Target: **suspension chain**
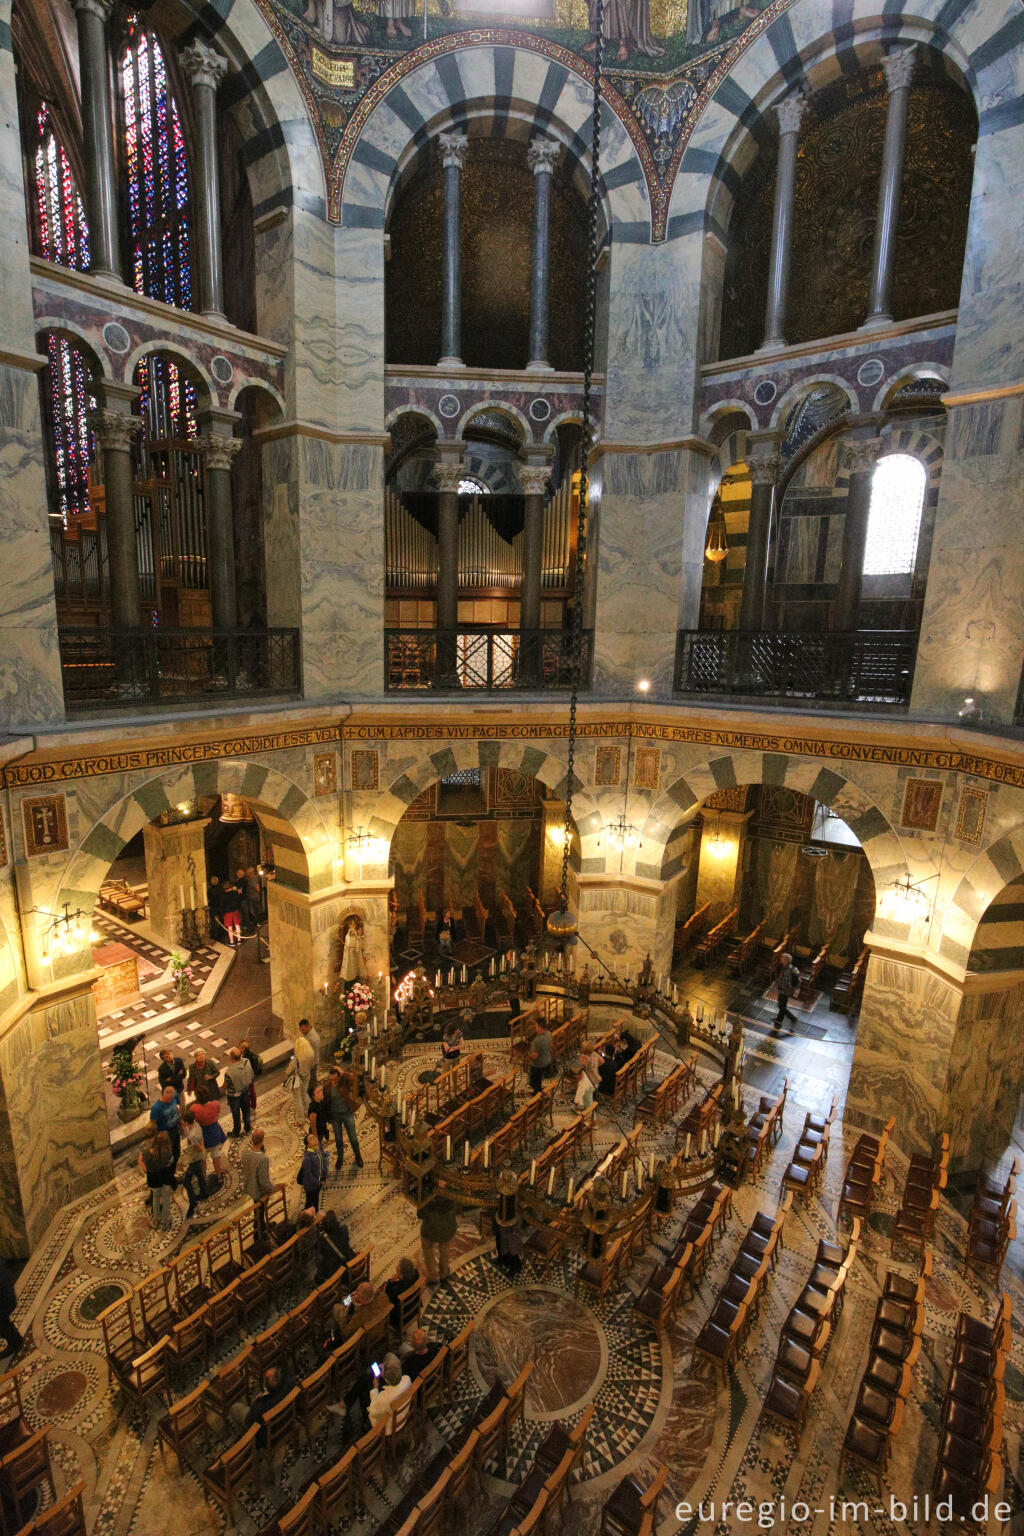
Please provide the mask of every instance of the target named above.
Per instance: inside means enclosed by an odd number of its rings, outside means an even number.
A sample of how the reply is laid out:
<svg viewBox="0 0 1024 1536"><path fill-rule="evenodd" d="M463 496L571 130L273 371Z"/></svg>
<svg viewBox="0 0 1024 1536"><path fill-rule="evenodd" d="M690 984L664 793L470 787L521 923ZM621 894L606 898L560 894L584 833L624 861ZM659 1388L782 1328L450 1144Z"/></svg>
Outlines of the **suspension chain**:
<svg viewBox="0 0 1024 1536"><path fill-rule="evenodd" d="M561 910L568 911L568 881L572 828L572 809L578 697L581 679L584 625L583 602L589 495L589 464L592 409L592 381L595 353L601 183L600 164L604 0L595 0L594 13L596 36L592 101L591 150L591 178L587 214L587 268L586 279L582 432L571 638L569 718L564 833L560 898Z"/></svg>

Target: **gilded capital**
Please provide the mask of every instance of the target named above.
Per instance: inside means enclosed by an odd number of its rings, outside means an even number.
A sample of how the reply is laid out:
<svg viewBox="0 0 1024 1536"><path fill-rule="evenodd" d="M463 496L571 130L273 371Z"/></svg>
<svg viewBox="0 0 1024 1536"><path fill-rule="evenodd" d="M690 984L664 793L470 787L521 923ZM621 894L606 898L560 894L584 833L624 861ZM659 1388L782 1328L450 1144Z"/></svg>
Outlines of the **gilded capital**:
<svg viewBox="0 0 1024 1536"><path fill-rule="evenodd" d="M536 175L552 173L558 158L560 147L557 142L539 135L530 141L527 158L530 167Z"/></svg>
<svg viewBox="0 0 1024 1536"><path fill-rule="evenodd" d="M88 417L90 427L100 448L117 452L130 452L134 438L142 431L144 424L142 416L98 408L90 411Z"/></svg>
<svg viewBox="0 0 1024 1536"><path fill-rule="evenodd" d="M227 71L227 60L214 48L200 40L196 40L181 51L181 58L185 72L193 87L208 87L215 90Z"/></svg>
<svg viewBox="0 0 1024 1536"><path fill-rule="evenodd" d="M860 439L853 438L843 441L840 448L840 468L852 475L871 473L884 450L885 445L882 439L876 437Z"/></svg>
<svg viewBox="0 0 1024 1536"><path fill-rule="evenodd" d="M241 439L210 433L197 438L196 447L202 453L205 465L208 470L221 471L229 470L233 459L242 446Z"/></svg>
<svg viewBox="0 0 1024 1536"><path fill-rule="evenodd" d="M916 59L914 46L892 52L883 59L883 67L887 88L890 93L910 85Z"/></svg>
<svg viewBox="0 0 1024 1536"><path fill-rule="evenodd" d="M460 169L464 162L468 148L468 137L462 133L454 131L450 132L442 132L439 136L442 152L442 163L445 169L454 167Z"/></svg>
<svg viewBox="0 0 1024 1536"><path fill-rule="evenodd" d="M457 492L461 481L465 473L464 467L461 461L442 460L435 465L434 472L439 491L446 493Z"/></svg>
<svg viewBox="0 0 1024 1536"><path fill-rule="evenodd" d="M780 134L797 133L807 108L807 99L801 94L797 92L776 103L773 109L777 116Z"/></svg>

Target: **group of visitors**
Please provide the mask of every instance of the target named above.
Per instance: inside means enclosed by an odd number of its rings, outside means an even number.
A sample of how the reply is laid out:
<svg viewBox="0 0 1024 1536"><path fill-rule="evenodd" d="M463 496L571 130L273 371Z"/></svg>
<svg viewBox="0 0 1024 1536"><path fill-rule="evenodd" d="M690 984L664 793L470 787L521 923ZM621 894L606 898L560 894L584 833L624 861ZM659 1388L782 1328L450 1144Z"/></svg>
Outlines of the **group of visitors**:
<svg viewBox="0 0 1024 1536"><path fill-rule="evenodd" d="M264 882L257 867L238 868L233 877L229 875L222 880L214 874L208 882L207 897L212 931L217 938L224 936L230 947L239 947L244 936L251 936L256 930L264 911Z"/></svg>
<svg viewBox="0 0 1024 1536"><path fill-rule="evenodd" d="M325 1076L320 1076L321 1043L319 1033L306 1018L299 1025L286 1083L290 1083L299 1117L304 1126L302 1159L296 1175L296 1183L303 1189L306 1209L319 1210L321 1197L331 1173L328 1145L333 1140L335 1152L334 1173L338 1172L344 1164L344 1139L348 1140L357 1169L364 1166L357 1133L355 1118L359 1103L358 1079L348 1067L331 1066Z"/></svg>
<svg viewBox="0 0 1024 1536"><path fill-rule="evenodd" d="M228 1172L223 1150L227 1136L220 1124L222 1091L233 1114L231 1137L236 1140L251 1129L251 1116L256 1104L255 1078L262 1065L246 1040L230 1051L222 1088L218 1070L202 1048L197 1050L189 1067L167 1047L161 1050L157 1076L160 1092L150 1109L149 1139L139 1155L139 1164L146 1175L152 1226L163 1229L170 1227L173 1192L179 1183L178 1166L184 1153L185 1167L180 1179L188 1200L186 1217L191 1220L199 1202L217 1191ZM213 1164L213 1178L207 1178L207 1157Z"/></svg>

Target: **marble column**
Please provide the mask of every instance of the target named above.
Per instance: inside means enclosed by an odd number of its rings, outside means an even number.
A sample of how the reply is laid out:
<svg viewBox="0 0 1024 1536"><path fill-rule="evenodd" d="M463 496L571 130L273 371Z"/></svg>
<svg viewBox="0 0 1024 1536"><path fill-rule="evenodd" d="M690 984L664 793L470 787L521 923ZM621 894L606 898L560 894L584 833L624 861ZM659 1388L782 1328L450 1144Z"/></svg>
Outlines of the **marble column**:
<svg viewBox="0 0 1024 1536"><path fill-rule="evenodd" d="M210 823L208 817L164 826L150 822L143 829L146 874L149 890L149 924L166 945L172 948L181 942L181 914L184 909L200 909L206 905L207 871L204 834Z"/></svg>
<svg viewBox="0 0 1024 1536"><path fill-rule="evenodd" d="M141 600L134 501L134 478L131 452L133 441L143 428L143 418L129 413L126 399L116 403L99 405L90 413L90 423L101 455L108 552L109 585L112 628L122 631L138 631L141 620ZM101 398L110 399L110 389L103 389Z"/></svg>
<svg viewBox="0 0 1024 1536"><path fill-rule="evenodd" d="M440 134L444 183L442 310L442 355L439 366L463 367L461 356L461 171L468 148L468 136L457 131Z"/></svg>
<svg viewBox="0 0 1024 1536"><path fill-rule="evenodd" d="M194 179L194 195L197 217L198 235L196 251L201 306L203 314L223 318L223 286L221 248L221 219L217 129L216 90L227 69L227 60L212 47L198 39L182 50L181 58L186 73L191 83L197 119L197 175Z"/></svg>
<svg viewBox="0 0 1024 1536"><path fill-rule="evenodd" d="M531 298L528 371L547 371L551 367L548 357L550 262L550 214L552 178L560 147L555 141L539 136L531 141L528 152L528 162L534 174L534 209L531 278Z"/></svg>
<svg viewBox="0 0 1024 1536"><path fill-rule="evenodd" d="M802 95L794 94L774 106L779 126L779 138L764 341L761 350L772 350L786 347L785 333L789 282L792 253L792 237L799 128L808 103Z"/></svg>
<svg viewBox="0 0 1024 1536"><path fill-rule="evenodd" d="M628 974L635 979L649 951L656 973L670 970L676 911L677 877L665 882L607 874L579 877L579 937L600 955L601 960L622 979ZM603 973L580 943L575 958L577 972L589 963L592 978L598 980Z"/></svg>
<svg viewBox="0 0 1024 1536"><path fill-rule="evenodd" d="M438 573L436 595L437 663L435 685L442 687L456 686L456 652L458 617L458 540L459 518L458 486L463 474L461 458L442 458L435 470L438 487Z"/></svg>
<svg viewBox="0 0 1024 1536"><path fill-rule="evenodd" d="M864 329L883 327L892 323L891 290L895 260L903 177L911 80L915 59L915 49L911 47L889 54L883 61L888 97L886 125L873 251L868 315Z"/></svg>
<svg viewBox="0 0 1024 1536"><path fill-rule="evenodd" d="M744 870L744 853L748 827L753 812L719 811L711 809L703 812L703 826L700 839L695 910L710 901L712 905L712 921L717 922L740 902Z"/></svg>
<svg viewBox="0 0 1024 1536"><path fill-rule="evenodd" d="M197 446L203 457L206 474L208 580L211 598L212 622L215 629L232 631L237 627L236 566L231 478L231 463L242 445L241 440L230 436L230 419L218 417L216 424L209 413L202 424L208 429L197 439Z"/></svg>
<svg viewBox="0 0 1024 1536"><path fill-rule="evenodd" d="M541 676L539 631L541 626L542 567L544 525L546 504L545 491L550 475L550 465L533 463L520 466L520 482L524 499L524 522L522 548L522 570L520 624L520 668L522 681L530 685L538 685Z"/></svg>
<svg viewBox="0 0 1024 1536"><path fill-rule="evenodd" d="M779 452L779 437L777 433L758 433L748 435L747 462L751 480L751 499L748 526L743 585L739 614L739 630L744 631L759 631L764 628L767 570L775 489L781 467Z"/></svg>
<svg viewBox="0 0 1024 1536"><path fill-rule="evenodd" d="M96 275L119 279L119 260L107 25L113 0L75 0L81 82L85 174L85 201L89 228L90 270Z"/></svg>
<svg viewBox="0 0 1024 1536"><path fill-rule="evenodd" d="M41 1241L51 1220L68 1204L113 1178L103 1076L101 1067L92 984L100 972L93 969L37 990L23 1000L22 1010L0 1033L0 1252L9 1257L27 1257Z"/></svg>
<svg viewBox="0 0 1024 1536"><path fill-rule="evenodd" d="M880 438L847 439L841 446L840 466L849 472L843 531L840 574L833 615L833 628L838 632L855 631L858 627L858 615L874 470L884 445Z"/></svg>

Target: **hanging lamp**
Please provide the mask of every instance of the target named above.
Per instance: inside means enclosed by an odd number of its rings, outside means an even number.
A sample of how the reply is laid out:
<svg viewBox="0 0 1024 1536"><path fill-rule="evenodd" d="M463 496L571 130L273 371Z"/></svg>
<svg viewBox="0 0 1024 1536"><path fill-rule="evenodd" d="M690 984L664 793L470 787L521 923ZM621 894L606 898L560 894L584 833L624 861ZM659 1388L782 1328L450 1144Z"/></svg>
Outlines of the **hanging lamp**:
<svg viewBox="0 0 1024 1536"><path fill-rule="evenodd" d="M547 916L547 932L561 944L574 939L578 933L578 919L568 906L568 880L572 830L572 808L576 738L576 721L582 662L583 636L583 573L585 562L589 498L589 458L592 411L592 378L595 355L597 260L601 185L600 180L600 150L604 0L595 0L591 29L596 42L593 70L591 137L592 170L587 212L587 254L583 386L576 554L573 584L568 738L563 849L558 908Z"/></svg>
<svg viewBox="0 0 1024 1536"><path fill-rule="evenodd" d="M705 558L713 564L717 564L725 560L728 553L724 518L719 517L709 529L708 541L705 550Z"/></svg>

